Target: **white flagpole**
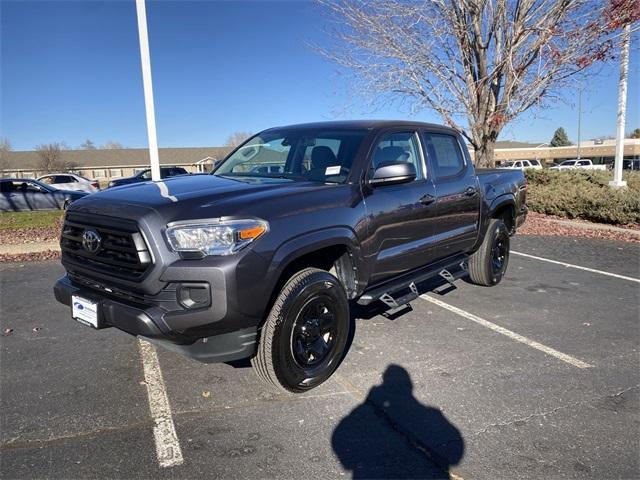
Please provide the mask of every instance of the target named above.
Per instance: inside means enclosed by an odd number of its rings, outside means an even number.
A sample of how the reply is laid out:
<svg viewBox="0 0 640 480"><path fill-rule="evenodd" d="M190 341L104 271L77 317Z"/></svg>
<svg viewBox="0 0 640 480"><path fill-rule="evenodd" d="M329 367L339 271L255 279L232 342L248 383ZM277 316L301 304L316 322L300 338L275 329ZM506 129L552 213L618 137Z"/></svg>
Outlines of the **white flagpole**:
<svg viewBox="0 0 640 480"><path fill-rule="evenodd" d="M157 181L161 181L158 149L153 96L152 79L146 14L145 0L136 0L137 17L143 82L146 116L152 180Z"/></svg>
<svg viewBox="0 0 640 480"><path fill-rule="evenodd" d="M630 30L630 25L626 25L622 37L620 65L619 92L618 103L616 144L614 166L614 176L613 180L609 182L609 185L615 188L626 187L626 181L622 180L624 151L624 143L627 91L627 87L629 60L629 53L631 37Z"/></svg>

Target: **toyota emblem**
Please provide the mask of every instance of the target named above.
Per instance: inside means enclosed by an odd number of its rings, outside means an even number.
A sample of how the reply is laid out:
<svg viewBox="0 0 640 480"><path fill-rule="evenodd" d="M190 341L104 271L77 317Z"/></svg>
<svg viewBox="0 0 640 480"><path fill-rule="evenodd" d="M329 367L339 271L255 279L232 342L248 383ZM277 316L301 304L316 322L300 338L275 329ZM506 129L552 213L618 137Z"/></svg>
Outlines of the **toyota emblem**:
<svg viewBox="0 0 640 480"><path fill-rule="evenodd" d="M99 250L101 243L101 238L99 234L95 231L91 230L85 230L82 236L82 246L84 250L90 253L95 254Z"/></svg>

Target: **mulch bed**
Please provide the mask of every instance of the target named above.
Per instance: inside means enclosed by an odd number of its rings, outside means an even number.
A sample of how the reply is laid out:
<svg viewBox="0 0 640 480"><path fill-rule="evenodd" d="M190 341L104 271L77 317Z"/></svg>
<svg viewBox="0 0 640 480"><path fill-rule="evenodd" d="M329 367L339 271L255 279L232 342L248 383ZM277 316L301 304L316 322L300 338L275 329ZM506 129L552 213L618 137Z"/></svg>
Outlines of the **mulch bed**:
<svg viewBox="0 0 640 480"><path fill-rule="evenodd" d="M35 261L52 260L56 260L60 258L60 253L61 252L57 251L48 250L43 252L30 253L14 254L0 254L0 263L6 263L10 262L15 263L19 263Z"/></svg>
<svg viewBox="0 0 640 480"><path fill-rule="evenodd" d="M640 236L634 234L630 231L629 233L616 231L591 229L562 225L552 220L566 220L565 218L555 217L541 214L534 212L530 212L524 225L518 229L518 235L564 236L568 236L614 240L633 243L640 243ZM629 226L629 230L639 230L639 225ZM587 224L590 222L582 221L580 222Z"/></svg>
<svg viewBox="0 0 640 480"><path fill-rule="evenodd" d="M61 216L59 220L53 225L45 227L29 228L0 229L0 244L9 245L26 244L30 243L54 241L59 240L64 218Z"/></svg>

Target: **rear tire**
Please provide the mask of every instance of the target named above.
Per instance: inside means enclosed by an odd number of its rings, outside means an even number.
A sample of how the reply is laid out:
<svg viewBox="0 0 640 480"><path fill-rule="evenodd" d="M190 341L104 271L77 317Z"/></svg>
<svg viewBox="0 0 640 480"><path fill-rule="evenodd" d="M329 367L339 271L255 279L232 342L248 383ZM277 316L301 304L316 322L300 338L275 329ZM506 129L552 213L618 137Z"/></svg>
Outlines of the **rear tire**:
<svg viewBox="0 0 640 480"><path fill-rule="evenodd" d="M500 219L491 219L484 239L479 249L470 257L468 270L471 281L476 285L489 286L494 286L500 282L506 271L509 259L510 239L508 230L504 222Z"/></svg>
<svg viewBox="0 0 640 480"><path fill-rule="evenodd" d="M327 380L336 369L343 356L349 335L350 323L349 306L345 290L337 278L326 271L314 268L307 268L295 274L282 288L260 332L260 340L256 355L250 360L259 378L272 387L289 392L298 393L312 389Z"/></svg>

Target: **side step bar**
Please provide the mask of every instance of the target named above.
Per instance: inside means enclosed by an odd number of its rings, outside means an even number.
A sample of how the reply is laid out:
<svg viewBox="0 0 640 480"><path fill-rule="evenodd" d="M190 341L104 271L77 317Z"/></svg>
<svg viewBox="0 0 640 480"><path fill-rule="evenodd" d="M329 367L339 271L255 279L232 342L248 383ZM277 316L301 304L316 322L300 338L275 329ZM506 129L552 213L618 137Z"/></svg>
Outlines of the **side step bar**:
<svg viewBox="0 0 640 480"><path fill-rule="evenodd" d="M435 277L439 276L452 285L454 281L466 274L468 255L458 255L440 261L428 267L404 275L365 292L356 302L361 305L368 305L378 300L381 301L390 308L395 309L400 307L416 299L419 295L416 285ZM399 297L393 295L406 290L410 291Z"/></svg>

